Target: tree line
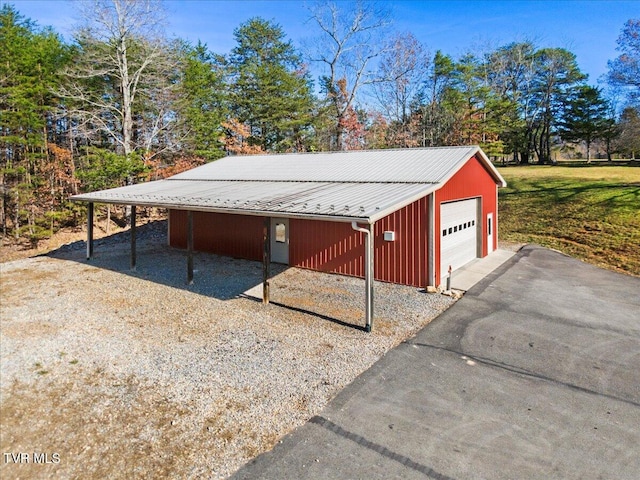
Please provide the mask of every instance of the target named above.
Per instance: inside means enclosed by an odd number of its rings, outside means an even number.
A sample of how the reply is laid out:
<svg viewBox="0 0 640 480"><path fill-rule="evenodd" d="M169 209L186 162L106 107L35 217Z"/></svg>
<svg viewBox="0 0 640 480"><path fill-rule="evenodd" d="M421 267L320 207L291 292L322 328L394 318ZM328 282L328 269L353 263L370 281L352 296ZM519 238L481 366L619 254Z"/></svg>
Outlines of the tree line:
<svg viewBox="0 0 640 480"><path fill-rule="evenodd" d="M96 0L82 4L83 23L69 43L51 28L43 28L21 15L12 5L4 4L0 11L0 180L2 236L36 241L80 220L80 207L67 200L72 194L162 178L227 155L242 154L479 144L491 158L520 163L553 163L555 151L581 145L590 161L593 145L600 144L606 153L633 156L640 150L640 20L630 20L623 26L618 42L619 57L610 61L607 82L601 87L590 86L573 53L563 48L541 48L526 40L455 58L441 51L432 53L411 34L393 34L389 13L369 4L319 2L309 7L315 37L304 52L290 41L280 25L261 18L252 18L234 30L235 46L226 54L211 52L206 45L166 37L160 3L150 0ZM322 72L318 78L312 78L311 70Z"/></svg>

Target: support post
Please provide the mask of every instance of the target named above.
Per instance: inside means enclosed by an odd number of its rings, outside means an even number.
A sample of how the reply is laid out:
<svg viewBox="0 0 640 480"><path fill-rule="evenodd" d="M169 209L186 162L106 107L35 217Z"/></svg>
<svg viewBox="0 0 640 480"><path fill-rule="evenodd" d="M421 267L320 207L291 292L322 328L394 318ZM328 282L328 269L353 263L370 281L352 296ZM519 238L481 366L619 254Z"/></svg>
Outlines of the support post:
<svg viewBox="0 0 640 480"><path fill-rule="evenodd" d="M193 246L194 242L193 239L193 213L190 209L187 212L187 284L193 284Z"/></svg>
<svg viewBox="0 0 640 480"><path fill-rule="evenodd" d="M270 288L269 284L271 256L271 217L265 217L263 225L263 304L269 304L270 296Z"/></svg>
<svg viewBox="0 0 640 480"><path fill-rule="evenodd" d="M371 332L373 325L373 307L374 303L373 296L374 290L373 286L374 270L374 224L370 224L365 228L360 228L355 220L352 224L352 230L361 232L365 234L365 265L364 269L365 277L365 331Z"/></svg>
<svg viewBox="0 0 640 480"><path fill-rule="evenodd" d="M88 203L87 224L87 249L86 253L87 261L93 257L93 246L94 248L93 239L93 234L94 212L94 205L93 201Z"/></svg>
<svg viewBox="0 0 640 480"><path fill-rule="evenodd" d="M365 328L367 332L371 332L373 327L374 303L374 260L375 256L374 245L374 224L369 224L368 227L369 233L367 236L368 243L367 244L368 258L366 259L368 275L366 280L367 286L367 304L368 310L366 314L366 326Z"/></svg>
<svg viewBox="0 0 640 480"><path fill-rule="evenodd" d="M136 206L132 204L131 209L131 227L130 231L131 237L131 252L130 269L135 272L136 268Z"/></svg>

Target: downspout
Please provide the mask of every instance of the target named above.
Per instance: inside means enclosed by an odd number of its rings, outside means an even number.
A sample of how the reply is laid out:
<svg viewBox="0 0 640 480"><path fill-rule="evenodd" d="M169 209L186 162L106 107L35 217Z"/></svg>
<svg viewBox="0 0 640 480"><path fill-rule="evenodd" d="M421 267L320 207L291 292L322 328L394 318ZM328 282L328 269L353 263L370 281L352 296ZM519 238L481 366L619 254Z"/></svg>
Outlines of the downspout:
<svg viewBox="0 0 640 480"><path fill-rule="evenodd" d="M353 230L360 232L365 234L365 321L366 319L365 331L371 332L373 321L373 275L374 271L373 266L373 224L369 224L367 228L359 227L356 221L353 221L351 225Z"/></svg>

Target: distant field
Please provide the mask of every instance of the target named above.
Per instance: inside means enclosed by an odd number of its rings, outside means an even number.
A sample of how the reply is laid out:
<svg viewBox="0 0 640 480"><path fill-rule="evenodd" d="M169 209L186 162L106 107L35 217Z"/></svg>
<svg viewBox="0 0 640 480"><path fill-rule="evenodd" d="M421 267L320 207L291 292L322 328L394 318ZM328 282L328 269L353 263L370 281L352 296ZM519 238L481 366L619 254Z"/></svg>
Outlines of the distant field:
<svg viewBox="0 0 640 480"><path fill-rule="evenodd" d="M640 276L640 167L626 166L586 166L535 166L498 168L509 186L499 191L499 232L501 240L515 242L534 243L556 249L599 266Z"/></svg>

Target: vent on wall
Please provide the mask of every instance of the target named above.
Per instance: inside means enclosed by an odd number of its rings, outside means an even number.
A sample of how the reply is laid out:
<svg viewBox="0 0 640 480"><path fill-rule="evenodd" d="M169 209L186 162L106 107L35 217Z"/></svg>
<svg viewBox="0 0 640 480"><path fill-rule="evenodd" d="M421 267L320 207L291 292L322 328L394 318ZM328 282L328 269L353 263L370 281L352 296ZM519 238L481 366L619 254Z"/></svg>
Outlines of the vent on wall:
<svg viewBox="0 0 640 480"><path fill-rule="evenodd" d="M384 231L384 240L387 241L395 241L395 232L393 231Z"/></svg>

